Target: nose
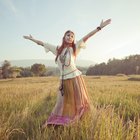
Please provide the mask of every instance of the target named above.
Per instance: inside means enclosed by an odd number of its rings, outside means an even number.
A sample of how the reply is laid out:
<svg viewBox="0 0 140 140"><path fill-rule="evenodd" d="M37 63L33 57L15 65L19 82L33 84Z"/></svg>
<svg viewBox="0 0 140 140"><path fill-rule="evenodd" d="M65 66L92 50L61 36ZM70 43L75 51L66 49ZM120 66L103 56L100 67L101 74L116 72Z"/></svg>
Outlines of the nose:
<svg viewBox="0 0 140 140"><path fill-rule="evenodd" d="M72 39L72 36L69 36L69 39Z"/></svg>

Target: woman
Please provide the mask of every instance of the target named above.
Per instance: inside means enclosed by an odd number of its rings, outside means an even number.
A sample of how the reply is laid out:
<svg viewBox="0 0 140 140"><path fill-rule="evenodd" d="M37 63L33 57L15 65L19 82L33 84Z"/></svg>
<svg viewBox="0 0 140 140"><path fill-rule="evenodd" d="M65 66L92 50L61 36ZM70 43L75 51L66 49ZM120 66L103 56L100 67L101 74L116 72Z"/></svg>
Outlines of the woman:
<svg viewBox="0 0 140 140"><path fill-rule="evenodd" d="M89 37L93 36L96 33L111 22L111 19L109 19L105 21L102 20L99 27L89 33L77 42L76 44L74 43L75 37L74 33L72 31L68 30L64 35L61 46L56 46L34 39L31 35L29 36L22 36L26 39L28 39L44 47L46 51L47 52L51 51L56 57L55 60L59 67L61 76L60 77L61 80L59 90L57 97L57 101L55 106L51 114L46 122L43 126L44 127L45 127L50 124L55 125L67 125L74 122L78 120L82 117L84 113L90 109L90 105L88 96L85 84L80 71L76 68L75 61L76 57L80 51L81 48L85 48L85 43Z"/></svg>

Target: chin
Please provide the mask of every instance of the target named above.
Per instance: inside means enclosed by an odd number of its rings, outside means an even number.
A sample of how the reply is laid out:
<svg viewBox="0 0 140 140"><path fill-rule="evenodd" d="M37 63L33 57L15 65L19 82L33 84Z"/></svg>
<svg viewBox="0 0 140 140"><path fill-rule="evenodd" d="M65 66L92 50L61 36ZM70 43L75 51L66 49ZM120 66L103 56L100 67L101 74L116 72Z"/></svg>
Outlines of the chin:
<svg viewBox="0 0 140 140"><path fill-rule="evenodd" d="M73 43L71 42L66 42L66 44L70 45L71 44Z"/></svg>

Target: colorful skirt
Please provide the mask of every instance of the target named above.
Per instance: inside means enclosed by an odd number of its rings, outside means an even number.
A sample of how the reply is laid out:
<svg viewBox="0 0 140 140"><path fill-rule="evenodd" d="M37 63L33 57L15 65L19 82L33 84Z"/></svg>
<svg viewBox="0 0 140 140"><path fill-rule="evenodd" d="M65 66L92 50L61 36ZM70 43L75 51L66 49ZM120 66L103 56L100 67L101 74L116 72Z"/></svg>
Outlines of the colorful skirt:
<svg viewBox="0 0 140 140"><path fill-rule="evenodd" d="M56 104L51 114L45 124L48 125L50 124L55 125L67 125L71 123L73 123L80 119L84 114L86 112L90 109L89 100L87 93L87 90L83 79L81 75L74 78L65 80L64 81L64 94L62 97L60 90L57 97L57 99Z"/></svg>

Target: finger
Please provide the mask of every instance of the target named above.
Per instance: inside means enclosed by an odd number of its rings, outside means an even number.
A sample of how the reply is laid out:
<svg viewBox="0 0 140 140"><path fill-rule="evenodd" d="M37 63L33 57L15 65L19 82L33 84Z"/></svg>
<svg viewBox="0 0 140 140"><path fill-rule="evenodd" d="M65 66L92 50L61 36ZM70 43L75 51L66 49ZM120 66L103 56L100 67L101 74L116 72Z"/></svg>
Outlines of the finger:
<svg viewBox="0 0 140 140"><path fill-rule="evenodd" d="M100 25L101 27L103 23L103 19L102 18Z"/></svg>
<svg viewBox="0 0 140 140"><path fill-rule="evenodd" d="M106 20L109 22L111 22L111 19Z"/></svg>
<svg viewBox="0 0 140 140"><path fill-rule="evenodd" d="M30 34L31 39L32 37L32 35Z"/></svg>
<svg viewBox="0 0 140 140"><path fill-rule="evenodd" d="M103 18L101 21L101 25L103 22Z"/></svg>

